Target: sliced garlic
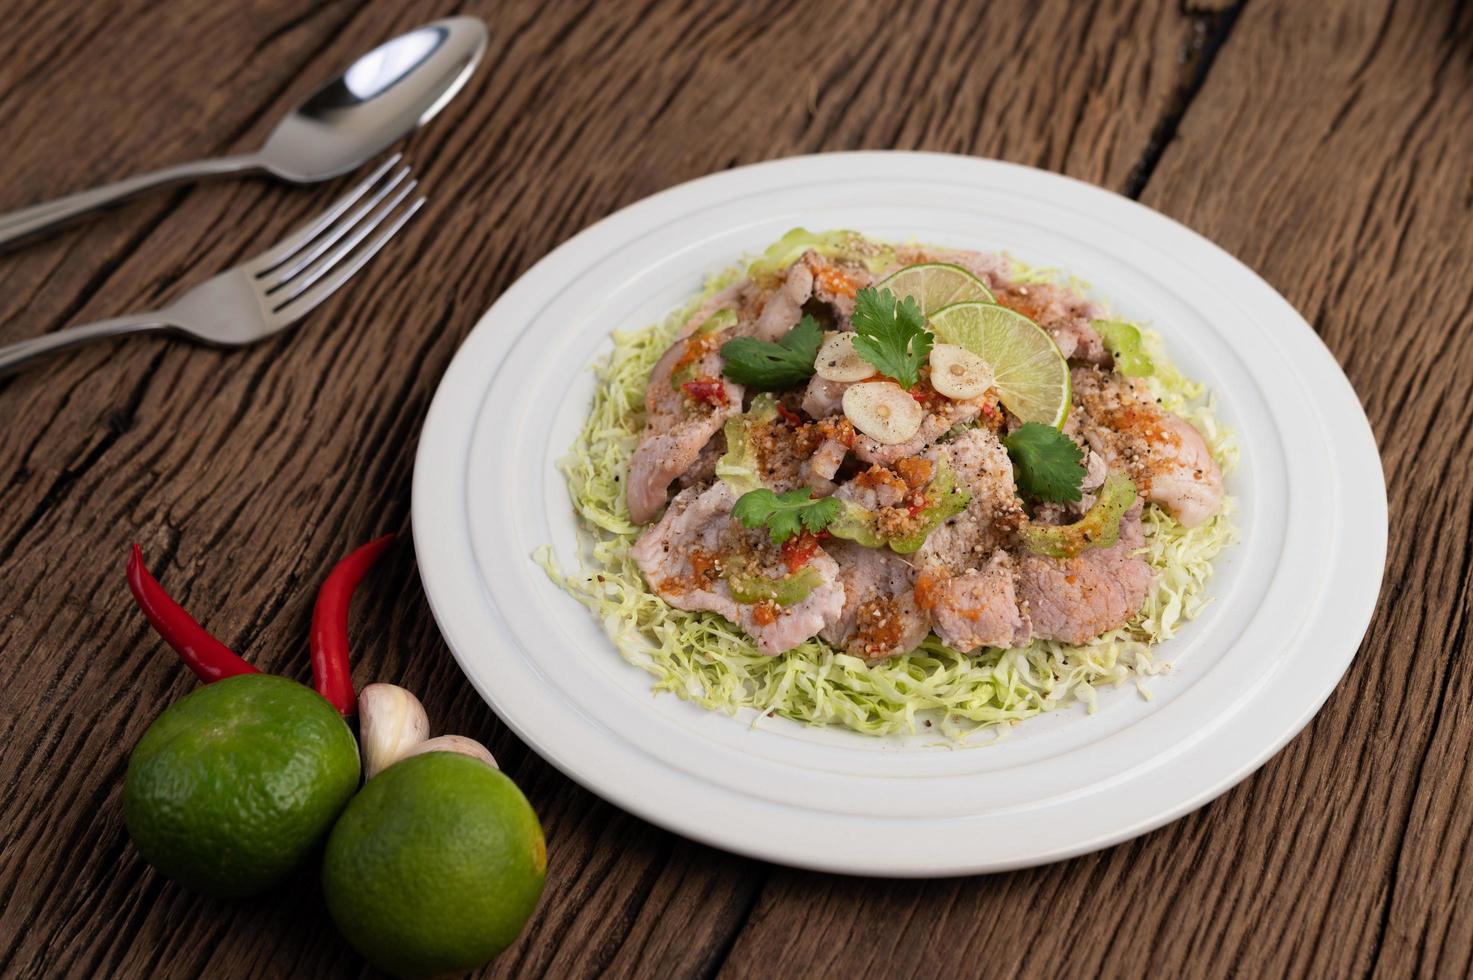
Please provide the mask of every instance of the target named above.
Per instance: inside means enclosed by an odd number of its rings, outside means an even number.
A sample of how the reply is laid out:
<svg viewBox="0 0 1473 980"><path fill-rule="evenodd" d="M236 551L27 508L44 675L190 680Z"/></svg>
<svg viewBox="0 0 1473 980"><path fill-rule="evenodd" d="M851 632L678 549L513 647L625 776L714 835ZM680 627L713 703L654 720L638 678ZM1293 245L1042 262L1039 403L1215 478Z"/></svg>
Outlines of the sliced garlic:
<svg viewBox="0 0 1473 980"><path fill-rule="evenodd" d="M961 346L943 343L934 345L928 357L931 369L930 382L935 390L948 398L965 400L980 397L992 384L994 379L991 366L982 358Z"/></svg>
<svg viewBox="0 0 1473 980"><path fill-rule="evenodd" d="M392 684L376 683L365 686L359 695L360 738L366 780L410 754L412 749L427 738L429 725L425 710L416 697L407 690Z"/></svg>
<svg viewBox="0 0 1473 980"><path fill-rule="evenodd" d="M881 444L892 445L903 443L915 436L921 426L925 413L921 406L909 393L893 382L871 382L853 385L845 391L842 402L844 414L858 430Z"/></svg>
<svg viewBox="0 0 1473 980"><path fill-rule="evenodd" d="M432 752L449 752L461 754L477 759L494 768L499 768L494 758L487 748L480 743L467 737L458 735L442 735L418 743L405 754L405 758Z"/></svg>
<svg viewBox="0 0 1473 980"><path fill-rule="evenodd" d="M850 331L827 334L815 360L815 369L818 376L828 381L841 382L857 382L874 376L877 372L876 368L857 353L853 345L856 334Z"/></svg>

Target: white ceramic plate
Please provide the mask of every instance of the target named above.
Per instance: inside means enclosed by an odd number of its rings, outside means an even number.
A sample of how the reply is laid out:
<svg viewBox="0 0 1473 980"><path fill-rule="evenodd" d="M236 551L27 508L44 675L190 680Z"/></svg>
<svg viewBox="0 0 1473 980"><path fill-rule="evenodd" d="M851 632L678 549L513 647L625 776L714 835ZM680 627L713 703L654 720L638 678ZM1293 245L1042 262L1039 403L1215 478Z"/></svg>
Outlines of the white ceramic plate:
<svg viewBox="0 0 1473 980"><path fill-rule="evenodd" d="M857 153L794 158L730 171L661 192L586 229L542 260L506 292L471 333L443 379L422 433L413 486L413 530L422 578L436 619L465 674L494 710L542 756L594 792L659 825L722 848L792 865L843 872L920 876L993 871L1042 863L1097 849L1148 831L1211 800L1257 768L1307 723L1345 671L1369 622L1383 573L1387 520L1381 465L1369 426L1349 382L1303 318L1263 280L1207 240L1141 205L1070 178L993 161L933 154ZM1007 251L1032 264L1059 267L1085 279L1121 315L1157 326L1181 369L1210 386L1244 453L1230 480L1243 539L1218 559L1209 610L1159 651L1173 671L1152 682L1151 702L1129 687L1106 692L1094 714L1068 709L1027 721L994 745L955 750L934 737L879 739L773 719L731 718L649 690L651 677L622 660L587 611L549 582L530 554L550 542L565 568L574 567L576 525L556 463L582 424L594 384L587 367L608 348L609 331L652 323L699 291L704 277L797 227L852 228L877 237Z"/></svg>

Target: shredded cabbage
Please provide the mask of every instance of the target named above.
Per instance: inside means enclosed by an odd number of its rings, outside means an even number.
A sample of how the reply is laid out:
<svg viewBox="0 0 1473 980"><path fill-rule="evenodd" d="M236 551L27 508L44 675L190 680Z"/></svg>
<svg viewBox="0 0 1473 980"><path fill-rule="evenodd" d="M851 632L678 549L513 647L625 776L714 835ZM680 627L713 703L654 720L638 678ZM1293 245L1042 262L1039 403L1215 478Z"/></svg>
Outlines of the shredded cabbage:
<svg viewBox="0 0 1473 980"><path fill-rule="evenodd" d="M1209 603L1205 589L1215 556L1235 538L1232 498L1226 498L1222 511L1203 525L1187 530L1154 504L1144 509L1145 557L1156 571L1154 587L1134 620L1080 647L1041 640L1023 648L962 655L931 635L916 651L871 665L815 639L776 657L761 654L740 628L717 615L676 610L649 590L629 553L642 528L629 520L622 481L643 424L644 389L651 369L695 308L746 273L736 266L710 279L703 293L657 326L613 334L613 351L596 367L598 383L589 418L561 465L585 533L579 569L564 573L546 545L534 555L551 579L591 609L624 659L654 675L654 688L734 716L744 707L757 711L754 722L772 714L810 725L838 725L873 736L938 730L958 740L984 729L1000 734L1003 726L1077 701L1094 710L1097 689L1135 679L1142 697L1151 697L1142 679L1169 669L1153 658L1152 647L1170 638ZM1163 405L1195 424L1224 470L1231 470L1239 455L1232 434L1218 422L1202 386L1183 377L1168 361L1160 335L1137 324L1156 372L1142 380ZM1054 279L1053 273L1021 269L1028 281Z"/></svg>

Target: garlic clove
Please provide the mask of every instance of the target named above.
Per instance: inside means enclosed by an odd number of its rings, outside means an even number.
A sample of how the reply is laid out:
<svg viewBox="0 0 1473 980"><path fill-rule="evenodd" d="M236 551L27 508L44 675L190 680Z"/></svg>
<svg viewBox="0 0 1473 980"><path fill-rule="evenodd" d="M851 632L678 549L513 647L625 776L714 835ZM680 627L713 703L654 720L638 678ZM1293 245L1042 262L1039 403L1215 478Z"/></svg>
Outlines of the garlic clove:
<svg viewBox="0 0 1473 980"><path fill-rule="evenodd" d="M993 383L994 378L992 368L983 358L960 346L942 343L934 345L929 356L931 385L940 394L953 399L971 399L981 396Z"/></svg>
<svg viewBox="0 0 1473 980"><path fill-rule="evenodd" d="M918 433L925 414L921 406L909 393L893 382L873 382L853 385L845 391L842 402L844 414L856 428L865 435L884 445L894 445L908 441Z"/></svg>
<svg viewBox="0 0 1473 980"><path fill-rule="evenodd" d="M853 345L856 334L851 331L827 334L815 361L815 369L818 376L828 381L841 382L856 382L872 377L877 373L877 369L856 352Z"/></svg>
<svg viewBox="0 0 1473 980"><path fill-rule="evenodd" d="M420 742L406 753L405 758L432 752L449 752L461 754L477 759L494 768L499 768L493 756L484 745L468 737L457 735L443 735Z"/></svg>
<svg viewBox="0 0 1473 980"><path fill-rule="evenodd" d="M404 688L383 682L365 686L358 697L360 742L361 742L366 781L408 754L428 737L429 724L425 710L416 697Z"/></svg>

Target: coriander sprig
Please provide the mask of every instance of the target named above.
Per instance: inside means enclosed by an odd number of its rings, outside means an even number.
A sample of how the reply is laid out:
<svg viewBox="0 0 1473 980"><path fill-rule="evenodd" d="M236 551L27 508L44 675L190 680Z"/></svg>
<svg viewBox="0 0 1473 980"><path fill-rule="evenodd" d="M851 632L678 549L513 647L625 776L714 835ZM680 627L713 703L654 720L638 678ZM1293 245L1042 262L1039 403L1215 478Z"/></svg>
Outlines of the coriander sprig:
<svg viewBox="0 0 1473 980"><path fill-rule="evenodd" d="M926 319L915 299L909 296L898 300L890 290L868 287L857 292L852 322L856 337L853 344L855 351L884 375L894 379L909 390L918 382L920 367L925 363L933 345L934 337L926 328Z"/></svg>

